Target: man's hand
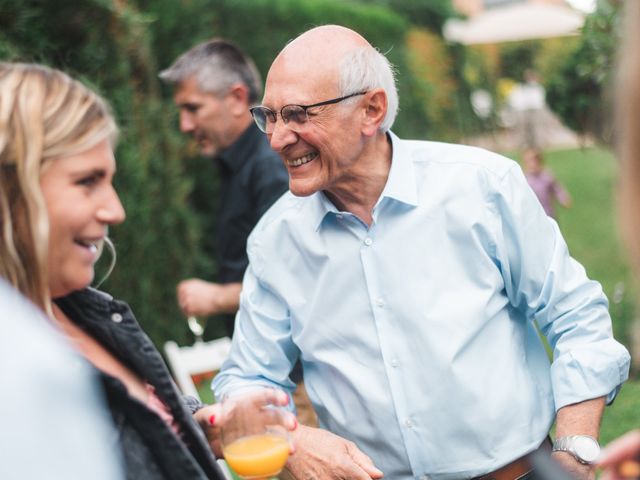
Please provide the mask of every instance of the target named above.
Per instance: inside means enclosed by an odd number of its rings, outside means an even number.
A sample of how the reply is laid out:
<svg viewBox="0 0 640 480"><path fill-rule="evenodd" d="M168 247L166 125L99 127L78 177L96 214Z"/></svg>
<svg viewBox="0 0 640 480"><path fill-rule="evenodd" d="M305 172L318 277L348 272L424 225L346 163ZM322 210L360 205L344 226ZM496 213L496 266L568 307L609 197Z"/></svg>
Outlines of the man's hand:
<svg viewBox="0 0 640 480"><path fill-rule="evenodd" d="M215 404L206 406L198 410L193 416L204 432L210 445L211 449L217 458L223 458L223 454L221 440L221 432L224 427L226 420L224 410L219 402ZM260 401L270 403L284 407L289 404L289 396L284 392L279 389L266 389L260 390ZM291 432L298 428L298 424L294 414L286 411L283 425ZM295 444L290 445L290 454L295 453Z"/></svg>
<svg viewBox="0 0 640 480"><path fill-rule="evenodd" d="M552 457L571 477L577 480L595 480L595 467L592 465L585 465L581 463L570 454L566 452L553 452Z"/></svg>
<svg viewBox="0 0 640 480"><path fill-rule="evenodd" d="M181 309L186 316L204 316L213 315L221 313L233 313L237 311L239 303L239 298L241 287L241 283L220 284L208 282L198 279L193 278L181 281L176 288L178 303Z"/></svg>
<svg viewBox="0 0 640 480"><path fill-rule="evenodd" d="M336 480L340 479L355 480L367 480L383 478L383 473L377 469L370 458L358 449L355 444L325 430L300 425L292 435L293 440L297 453L289 458L286 468L293 477L299 480Z"/></svg>

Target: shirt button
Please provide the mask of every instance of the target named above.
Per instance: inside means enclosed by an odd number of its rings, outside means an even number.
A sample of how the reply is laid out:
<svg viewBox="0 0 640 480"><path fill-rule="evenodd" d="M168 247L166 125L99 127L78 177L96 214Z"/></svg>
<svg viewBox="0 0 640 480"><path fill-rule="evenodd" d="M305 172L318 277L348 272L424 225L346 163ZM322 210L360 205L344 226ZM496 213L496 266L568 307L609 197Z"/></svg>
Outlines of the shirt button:
<svg viewBox="0 0 640 480"><path fill-rule="evenodd" d="M413 428L414 426L413 422L409 419L407 418L404 423L407 428Z"/></svg>
<svg viewBox="0 0 640 480"><path fill-rule="evenodd" d="M398 359L394 359L396 358L392 359L390 363L393 368L397 368L399 366L399 362Z"/></svg>
<svg viewBox="0 0 640 480"><path fill-rule="evenodd" d="M341 214L336 214L336 218L339 220L342 220L343 219L343 215Z"/></svg>
<svg viewBox="0 0 640 480"><path fill-rule="evenodd" d="M423 475L420 476L420 480L429 480L429 477L428 476L423 474Z"/></svg>
<svg viewBox="0 0 640 480"><path fill-rule="evenodd" d="M119 313L115 313L111 315L111 317L112 321L116 323L121 323L123 319L122 315Z"/></svg>
<svg viewBox="0 0 640 480"><path fill-rule="evenodd" d="M384 307L385 304L383 299L379 297L380 298L377 298L375 302L376 306L380 307Z"/></svg>
<svg viewBox="0 0 640 480"><path fill-rule="evenodd" d="M370 237L366 237L368 238L365 238L364 243L367 247L368 246L372 245L373 241Z"/></svg>

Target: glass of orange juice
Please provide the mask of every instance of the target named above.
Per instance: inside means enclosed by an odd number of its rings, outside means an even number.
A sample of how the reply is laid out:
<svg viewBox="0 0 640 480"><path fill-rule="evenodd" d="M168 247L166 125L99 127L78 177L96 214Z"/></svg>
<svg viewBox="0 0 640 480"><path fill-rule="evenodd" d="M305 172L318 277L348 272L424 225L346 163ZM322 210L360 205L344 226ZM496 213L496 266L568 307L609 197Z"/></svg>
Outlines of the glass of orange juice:
<svg viewBox="0 0 640 480"><path fill-rule="evenodd" d="M282 398L283 393L274 388L260 387L251 387L232 392L222 399L222 416L224 420L221 430L222 449L226 462L237 475L244 479L265 479L278 475L287 461L290 451L290 444L284 409L278 402L278 397Z"/></svg>

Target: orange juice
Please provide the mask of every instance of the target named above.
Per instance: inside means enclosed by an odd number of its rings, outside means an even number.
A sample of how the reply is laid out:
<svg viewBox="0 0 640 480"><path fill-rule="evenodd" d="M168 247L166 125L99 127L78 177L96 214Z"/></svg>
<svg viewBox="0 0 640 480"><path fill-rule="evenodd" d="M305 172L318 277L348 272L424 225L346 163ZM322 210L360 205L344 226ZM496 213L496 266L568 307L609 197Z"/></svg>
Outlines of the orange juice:
<svg viewBox="0 0 640 480"><path fill-rule="evenodd" d="M289 455L289 445L287 439L282 437L268 434L262 434L241 438L235 441L223 448L224 456L226 461L231 468L239 475L246 478L261 478L276 475L280 472L286 462Z"/></svg>

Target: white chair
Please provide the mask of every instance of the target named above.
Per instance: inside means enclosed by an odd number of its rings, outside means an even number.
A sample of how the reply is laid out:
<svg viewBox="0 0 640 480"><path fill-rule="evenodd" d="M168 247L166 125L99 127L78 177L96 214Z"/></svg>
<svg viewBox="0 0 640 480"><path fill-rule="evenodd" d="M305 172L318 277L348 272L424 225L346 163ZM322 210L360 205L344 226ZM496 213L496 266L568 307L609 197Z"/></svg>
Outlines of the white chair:
<svg viewBox="0 0 640 480"><path fill-rule="evenodd" d="M167 359L177 384L184 394L200 399L196 386L191 375L205 374L219 371L230 350L231 342L230 337L224 337L215 340L206 342L196 341L194 345L181 347L173 341L166 342L164 348ZM225 461L219 458L218 464L227 480L234 480Z"/></svg>
<svg viewBox="0 0 640 480"><path fill-rule="evenodd" d="M164 348L170 368L179 387L183 393L199 399L200 397L192 377L194 375L210 373L219 371L223 362L228 355L230 349L231 341L228 336L211 341L203 342L197 341L194 345L181 347L177 345L174 341L169 341L165 343Z"/></svg>

